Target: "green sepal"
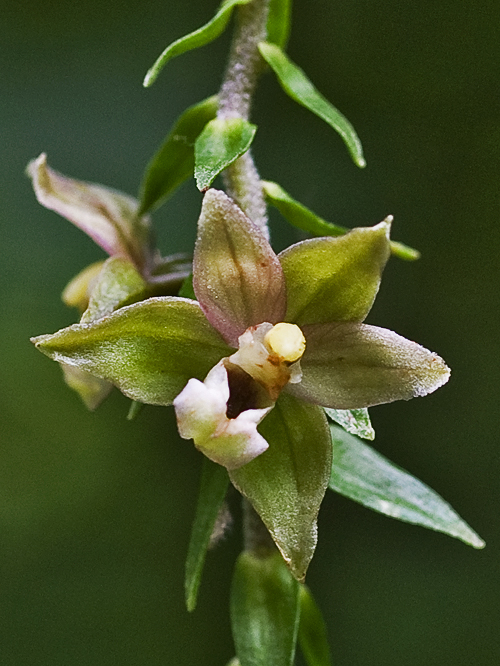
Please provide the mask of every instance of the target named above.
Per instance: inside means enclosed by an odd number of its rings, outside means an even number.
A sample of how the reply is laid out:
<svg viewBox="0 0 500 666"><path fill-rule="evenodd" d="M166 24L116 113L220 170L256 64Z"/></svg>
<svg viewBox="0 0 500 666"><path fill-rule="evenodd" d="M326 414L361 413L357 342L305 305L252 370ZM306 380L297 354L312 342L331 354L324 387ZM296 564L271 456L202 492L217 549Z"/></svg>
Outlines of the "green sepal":
<svg viewBox="0 0 500 666"><path fill-rule="evenodd" d="M51 335L44 335L31 339L39 350L54 360L74 366L114 383L124 394L135 400L149 404L169 405L192 377L202 380L208 372L221 358L229 355L233 352L206 320L198 304L194 301L172 297L160 297L149 299L120 309L109 316L90 324L76 324Z"/></svg>
<svg viewBox="0 0 500 666"><path fill-rule="evenodd" d="M304 656L308 666L331 666L331 662L330 651L327 636L327 628L321 612L310 591L306 585L302 584L300 587L300 619L298 637L299 645Z"/></svg>
<svg viewBox="0 0 500 666"><path fill-rule="evenodd" d="M217 119L208 122L195 142L195 164L194 173L198 189L203 192L208 188L216 177L239 157L248 150L253 140L257 127L249 122L241 118Z"/></svg>
<svg viewBox="0 0 500 666"><path fill-rule="evenodd" d="M329 408L325 408L326 414L348 432L364 439L371 440L375 440L375 433L370 420L368 409L364 408L357 409L343 410Z"/></svg>
<svg viewBox="0 0 500 666"><path fill-rule="evenodd" d="M158 150L147 166L140 189L140 214L157 208L187 179L194 174L194 146L196 139L202 131L206 124L216 116L218 104L218 96L212 96L190 107L182 113Z"/></svg>
<svg viewBox="0 0 500 666"><path fill-rule="evenodd" d="M373 227L352 229L348 234L335 238L310 239L296 244L280 253L279 257L286 278L288 299L287 320L300 325L305 324L364 320L370 310L379 288L382 271L389 256L389 223L385 221Z"/></svg>
<svg viewBox="0 0 500 666"><path fill-rule="evenodd" d="M289 38L291 27L291 12L292 0L270 0L268 17L267 22L267 42L272 43L283 49L286 47Z"/></svg>
<svg viewBox="0 0 500 666"><path fill-rule="evenodd" d="M333 462L329 488L376 511L400 520L438 531L459 539L475 548L483 548L485 543L460 517L444 499L423 483L393 463L366 444L335 425L330 425L333 444Z"/></svg>
<svg viewBox="0 0 500 666"><path fill-rule="evenodd" d="M128 260L120 257L110 257L102 264L96 277L91 281L92 286L86 310L83 314L80 323L89 323L110 314L115 310L129 303L138 301L145 297L147 285L132 263ZM96 409L109 394L112 388L112 384L77 367L64 364L61 364L66 384L71 388L76 391L88 409L92 411ZM85 300L82 294L81 303ZM71 284L76 284L74 279Z"/></svg>
<svg viewBox="0 0 500 666"><path fill-rule="evenodd" d="M316 521L320 505L327 487L331 469L331 439L324 411L319 407L301 402L289 395L282 393L274 408L259 426L259 431L269 444L269 449L249 463L238 469L230 471L231 480L238 490L250 501L269 531L294 576L299 580L303 580L316 546L317 538L317 528Z"/></svg>
<svg viewBox="0 0 500 666"><path fill-rule="evenodd" d="M232 630L237 654L241 666L292 666L295 653L299 620L299 585L293 577L278 552L273 551L269 553L256 555L251 552L243 552L237 559L231 589L231 602L230 606Z"/></svg>
<svg viewBox="0 0 500 666"><path fill-rule="evenodd" d="M149 87L156 79L160 72L170 59L189 51L207 45L221 35L228 23L232 12L235 6L247 4L251 0L225 0L221 4L215 16L207 23L200 28L171 43L161 54L147 73L143 83L144 87Z"/></svg>
<svg viewBox="0 0 500 666"><path fill-rule="evenodd" d="M260 42L258 46L261 55L275 73L282 88L292 99L306 108L319 117L339 133L344 141L355 164L363 168L366 164L363 154L361 143L352 125L314 86L302 70L289 59L286 55L277 45L266 42Z"/></svg>
<svg viewBox="0 0 500 666"><path fill-rule="evenodd" d="M119 257L110 257L103 265L92 291L88 306L81 318L80 323L90 323L110 314L121 307L143 299L147 292L147 284L131 262Z"/></svg>
<svg viewBox="0 0 500 666"><path fill-rule="evenodd" d="M289 195L281 186L274 182L268 181L261 181L264 193L269 204L277 208L284 218L293 226L307 233L317 236L342 236L351 230L348 228L330 223L317 215L312 211ZM421 257L419 251L398 242L390 241L390 246L392 254L404 260L413 261Z"/></svg>
<svg viewBox="0 0 500 666"><path fill-rule="evenodd" d="M203 457L203 466L199 493L194 522L192 528L185 568L185 592L186 604L188 611L192 611L196 608L197 597L207 550L209 546L212 533L220 510L226 494L229 483L227 472L225 468Z"/></svg>

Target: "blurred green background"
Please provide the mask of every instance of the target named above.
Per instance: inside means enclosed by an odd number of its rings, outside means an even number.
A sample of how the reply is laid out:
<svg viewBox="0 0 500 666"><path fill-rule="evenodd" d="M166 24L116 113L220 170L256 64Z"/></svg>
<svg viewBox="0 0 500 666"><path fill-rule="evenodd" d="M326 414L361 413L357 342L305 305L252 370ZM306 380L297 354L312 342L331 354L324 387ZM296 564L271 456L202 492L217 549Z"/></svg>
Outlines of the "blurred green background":
<svg viewBox="0 0 500 666"><path fill-rule="evenodd" d="M429 398L371 409L379 450L439 491L487 541L487 549L477 552L453 539L383 517L330 493L320 513L320 542L308 579L327 618L336 666L495 666L500 662L498 384L499 268L499 38L500 4L495 0L403 3L392 0L296 0L289 54L353 123L363 141L368 167L356 169L338 137L319 120L287 99L269 75L259 88L254 117L259 126L254 151L262 176L279 181L291 194L333 222L348 226L373 225L389 214L395 215L394 237L422 250L422 260L411 265L392 258L370 322L391 328L442 354L454 371L450 383ZM142 76L168 42L204 23L213 13L216 0L117 2L52 0L44 3L2 2L0 66L0 188L2 239L0 538L0 666L223 665L233 655L228 616L228 588L241 537L238 526L209 558L197 611L189 616L183 607L183 565L194 508L200 460L191 444L176 437L172 410L148 407L133 424L125 420L129 402L117 392L93 415L63 383L59 367L33 350L28 337L53 331L75 321L58 297L69 278L103 253L77 229L37 204L23 171L27 162L45 150L52 166L64 173L135 193L145 164L183 108L218 90L229 38L173 61L150 90L141 88ZM164 253L190 249L201 197L191 182L154 215L159 241ZM277 250L300 237L273 217L273 238Z"/></svg>

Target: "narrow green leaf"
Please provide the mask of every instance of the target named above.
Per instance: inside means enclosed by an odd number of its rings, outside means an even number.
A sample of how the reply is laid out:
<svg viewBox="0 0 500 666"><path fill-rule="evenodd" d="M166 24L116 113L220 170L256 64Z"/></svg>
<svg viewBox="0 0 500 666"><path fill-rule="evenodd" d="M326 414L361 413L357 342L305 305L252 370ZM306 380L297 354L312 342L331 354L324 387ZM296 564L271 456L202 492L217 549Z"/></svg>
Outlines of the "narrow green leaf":
<svg viewBox="0 0 500 666"><path fill-rule="evenodd" d="M191 106L183 112L148 165L140 189L140 214L159 207L185 180L193 175L194 169L194 146L196 139L202 131L206 124L216 116L218 103L218 96L212 96L195 105Z"/></svg>
<svg viewBox="0 0 500 666"><path fill-rule="evenodd" d="M196 606L198 591L207 550L217 517L225 497L229 483L226 468L214 463L204 456L200 487L194 522L192 528L185 569L185 588L186 604L188 611L193 611Z"/></svg>
<svg viewBox="0 0 500 666"><path fill-rule="evenodd" d="M321 612L307 586L301 584L300 589L300 618L298 639L300 647L308 666L331 666L331 659L327 636L327 628Z"/></svg>
<svg viewBox="0 0 500 666"><path fill-rule="evenodd" d="M361 143L351 123L329 102L318 91L299 67L292 62L277 45L262 41L258 46L261 55L274 71L284 91L294 100L318 116L338 132L344 141L355 163L360 167L364 167L366 163L363 155Z"/></svg>
<svg viewBox="0 0 500 666"><path fill-rule="evenodd" d="M269 11L267 23L267 42L275 44L284 50L288 41L291 27L291 12L292 0L270 0L269 7Z"/></svg>
<svg viewBox="0 0 500 666"><path fill-rule="evenodd" d="M156 79L160 72L170 59L189 51L207 45L221 35L229 21L232 11L236 5L241 5L248 4L249 0L225 0L221 4L217 13L210 21L200 28L189 34L171 43L161 54L147 73L143 83L144 87L149 87Z"/></svg>
<svg viewBox="0 0 500 666"><path fill-rule="evenodd" d="M119 308L137 301L145 297L147 289L147 285L140 274L129 260L118 257L110 257L103 265L91 294L88 307L82 316L80 323L89 323L108 315Z"/></svg>
<svg viewBox="0 0 500 666"><path fill-rule="evenodd" d="M31 339L38 349L54 360L74 366L114 383L127 396L142 403L169 405L191 377L203 380L209 370L223 357L230 355L233 351L210 325L196 302L172 297L159 297L149 299L120 309L110 315L91 324L79 324L71 326L52 335L44 335Z"/></svg>
<svg viewBox="0 0 500 666"><path fill-rule="evenodd" d="M329 417L344 428L348 432L368 440L374 440L375 436L375 432L371 423L368 411L366 408L346 410L342 410L330 408L325 408L325 411Z"/></svg>
<svg viewBox="0 0 500 666"><path fill-rule="evenodd" d="M239 157L248 150L253 140L257 127L242 118L230 118L228 119L216 119L209 121L195 142L195 175L197 186L200 191L205 191L219 174Z"/></svg>
<svg viewBox="0 0 500 666"><path fill-rule="evenodd" d="M376 511L403 521L423 526L455 537L476 548L483 548L485 543L436 492L377 452L368 445L336 426L330 425L334 449L332 470L329 488Z"/></svg>
<svg viewBox="0 0 500 666"><path fill-rule="evenodd" d="M350 231L348 228L330 223L317 215L305 206L293 198L280 186L276 183L269 181L261 181L266 198L269 204L273 205L291 225L301 230L316 236L341 236ZM392 254L402 259L411 261L420 258L420 253L416 250L399 242L391 241L390 246Z"/></svg>
<svg viewBox="0 0 500 666"><path fill-rule="evenodd" d="M299 585L288 570L279 553L275 552L261 557L249 552L243 552L236 562L231 591L231 621L236 650L241 666L292 666L295 652L299 619Z"/></svg>
<svg viewBox="0 0 500 666"><path fill-rule="evenodd" d="M259 431L269 444L269 449L249 463L238 469L230 471L231 481L242 494L247 497L265 524L295 577L302 581L315 549L317 537L316 518L327 486L331 467L331 440L324 411L319 407L301 402L283 392L275 406L259 427Z"/></svg>
<svg viewBox="0 0 500 666"><path fill-rule="evenodd" d="M379 288L382 271L389 256L389 222L385 221L373 227L352 229L348 234L335 238L318 238L306 240L289 247L278 255L286 278L288 299L287 320L300 325L305 324L364 320L370 310Z"/></svg>

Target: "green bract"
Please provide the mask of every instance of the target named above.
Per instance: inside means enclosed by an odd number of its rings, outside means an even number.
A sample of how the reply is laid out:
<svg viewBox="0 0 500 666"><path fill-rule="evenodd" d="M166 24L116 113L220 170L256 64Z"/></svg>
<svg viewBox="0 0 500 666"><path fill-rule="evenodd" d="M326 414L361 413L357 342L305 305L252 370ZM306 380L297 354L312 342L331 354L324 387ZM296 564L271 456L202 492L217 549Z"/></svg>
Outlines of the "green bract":
<svg viewBox="0 0 500 666"><path fill-rule="evenodd" d="M253 140L257 127L242 118L233 118L221 119L217 118L209 122L198 137L195 144L195 176L198 189L204 191L210 186L215 178L239 157L248 150Z"/></svg>
<svg viewBox="0 0 500 666"><path fill-rule="evenodd" d="M340 428L331 425L334 454L334 459L329 488L374 510L397 519L439 531L459 539L475 548L484 548L484 542L437 493L384 457L369 446Z"/></svg>
<svg viewBox="0 0 500 666"><path fill-rule="evenodd" d="M156 79L160 72L170 59L189 51L206 45L218 37L224 30L231 16L232 11L236 5L241 5L248 4L249 0L224 0L221 4L217 13L208 23L191 33L175 41L164 50L147 73L143 83L144 87L149 87Z"/></svg>
<svg viewBox="0 0 500 666"><path fill-rule="evenodd" d="M292 225L299 229L315 236L341 236L348 232L348 228L333 224L323 219L314 213L309 209L294 199L282 188L276 183L268 181L262 181L263 189L268 203L276 207L287 221ZM409 260L415 260L420 257L420 253L416 250L398 242L390 241L390 248L392 253L402 259ZM392 221L391 216L385 221Z"/></svg>
<svg viewBox="0 0 500 666"><path fill-rule="evenodd" d="M140 206L141 213L145 212L158 207L171 195L176 188L193 175L195 163L194 150L195 141L207 123L216 116L218 101L217 96L212 96L189 108L181 115L157 152L148 165L141 187Z"/></svg>
<svg viewBox="0 0 500 666"><path fill-rule="evenodd" d="M363 409L371 405L430 393L448 380L449 370L439 357L392 332L361 323L372 305L389 252L388 224L384 222L372 228L356 229L342 237L315 239L299 243L276 256L263 234L222 191L210 190L205 194L198 230L193 267L193 286L198 302L181 298L153 298L121 309L91 324L74 326L33 340L39 349L51 357L115 383L125 394L139 401L166 405L174 402L181 436L193 439L200 451L229 469L232 482L246 496L264 521L294 575L302 580L315 547L317 513L330 476L331 442L324 411L318 405L339 410ZM305 336L305 354L302 346L290 348L288 334L298 341ZM280 331L267 342L270 330Z"/></svg>
<svg viewBox="0 0 500 666"><path fill-rule="evenodd" d="M344 141L355 163L360 167L364 167L366 163L363 154L361 143L351 123L329 102L319 92L310 81L302 70L289 59L278 45L262 41L258 46L261 55L277 75L279 82L285 92L294 100L318 116L338 132Z"/></svg>

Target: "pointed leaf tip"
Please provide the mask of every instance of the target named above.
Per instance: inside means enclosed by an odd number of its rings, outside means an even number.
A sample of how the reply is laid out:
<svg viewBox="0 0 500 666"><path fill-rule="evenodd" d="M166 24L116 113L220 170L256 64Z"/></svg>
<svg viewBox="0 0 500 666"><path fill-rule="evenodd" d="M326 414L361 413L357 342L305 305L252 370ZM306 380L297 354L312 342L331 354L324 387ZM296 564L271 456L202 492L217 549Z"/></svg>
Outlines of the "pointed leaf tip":
<svg viewBox="0 0 500 666"><path fill-rule="evenodd" d="M368 445L336 426L330 425L334 451L331 477L329 488L361 504L378 512L397 519L438 531L459 539L468 545L481 550L486 544L454 510L445 500L429 487L390 461Z"/></svg>

